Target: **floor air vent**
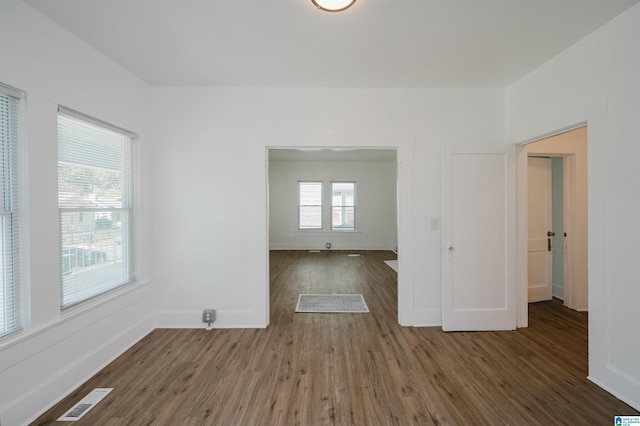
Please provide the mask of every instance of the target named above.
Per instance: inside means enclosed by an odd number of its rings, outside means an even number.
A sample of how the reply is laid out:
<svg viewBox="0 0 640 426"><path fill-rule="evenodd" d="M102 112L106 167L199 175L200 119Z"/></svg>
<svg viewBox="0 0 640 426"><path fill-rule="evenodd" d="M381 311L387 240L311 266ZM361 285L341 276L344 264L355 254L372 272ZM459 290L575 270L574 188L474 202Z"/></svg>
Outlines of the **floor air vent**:
<svg viewBox="0 0 640 426"><path fill-rule="evenodd" d="M96 388L87 395L56 421L77 421L81 418L92 408L99 402L109 393L114 389L112 388Z"/></svg>

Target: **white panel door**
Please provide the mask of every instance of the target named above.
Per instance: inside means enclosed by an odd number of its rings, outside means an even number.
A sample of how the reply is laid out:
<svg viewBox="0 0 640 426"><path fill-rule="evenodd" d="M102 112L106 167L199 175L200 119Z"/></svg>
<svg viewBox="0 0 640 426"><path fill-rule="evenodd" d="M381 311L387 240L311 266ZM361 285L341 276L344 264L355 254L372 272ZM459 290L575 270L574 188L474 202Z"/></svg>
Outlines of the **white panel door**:
<svg viewBox="0 0 640 426"><path fill-rule="evenodd" d="M443 331L495 330L511 330L516 328L515 289L515 194L514 146L500 146L492 148L482 148L461 149L443 148L442 227L443 256L442 263Z"/></svg>
<svg viewBox="0 0 640 426"><path fill-rule="evenodd" d="M552 299L552 261L551 240L552 220L551 195L552 181L551 158L529 157L528 162L528 302L534 302Z"/></svg>

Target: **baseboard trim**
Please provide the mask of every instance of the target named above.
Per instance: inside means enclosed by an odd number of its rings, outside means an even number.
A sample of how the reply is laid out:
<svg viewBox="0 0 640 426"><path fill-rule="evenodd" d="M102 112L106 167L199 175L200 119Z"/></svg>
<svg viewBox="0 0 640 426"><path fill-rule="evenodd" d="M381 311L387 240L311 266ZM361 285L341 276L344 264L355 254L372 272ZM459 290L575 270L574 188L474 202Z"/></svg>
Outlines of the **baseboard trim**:
<svg viewBox="0 0 640 426"><path fill-rule="evenodd" d="M640 400L636 401L626 395L615 390L598 379L590 375L586 378L604 390L630 406L636 410L640 411ZM615 413L620 415L624 415L627 413Z"/></svg>
<svg viewBox="0 0 640 426"><path fill-rule="evenodd" d="M437 309L416 309L413 316L414 322L413 327L423 327L442 326L442 314L441 310Z"/></svg>
<svg viewBox="0 0 640 426"><path fill-rule="evenodd" d="M216 321L211 324L211 328L265 328L269 325L264 320L264 315L254 311L216 311ZM207 324L201 322L202 314L202 310L182 310L180 311L164 311L157 314L157 328L206 328Z"/></svg>
<svg viewBox="0 0 640 426"><path fill-rule="evenodd" d="M10 406L2 407L3 421L9 424L29 424L69 395L76 389L125 352L138 342L154 329L153 319L152 315L148 315L121 333L106 341L101 346L86 354L42 382L39 386L32 389L29 393L22 395L20 399L13 402ZM108 348L118 348L114 351Z"/></svg>

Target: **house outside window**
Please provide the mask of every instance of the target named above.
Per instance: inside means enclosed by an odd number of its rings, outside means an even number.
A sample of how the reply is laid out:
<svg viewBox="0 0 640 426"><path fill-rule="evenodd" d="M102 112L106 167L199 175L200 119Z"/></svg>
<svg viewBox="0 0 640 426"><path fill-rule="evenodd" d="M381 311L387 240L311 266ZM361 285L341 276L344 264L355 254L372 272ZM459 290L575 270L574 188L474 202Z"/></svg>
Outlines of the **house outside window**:
<svg viewBox="0 0 640 426"><path fill-rule="evenodd" d="M135 280L133 248L132 167L132 154L135 137L132 133L77 112L60 107L58 117L58 194L60 229L60 244L62 281L61 290L61 308L64 309Z"/></svg>

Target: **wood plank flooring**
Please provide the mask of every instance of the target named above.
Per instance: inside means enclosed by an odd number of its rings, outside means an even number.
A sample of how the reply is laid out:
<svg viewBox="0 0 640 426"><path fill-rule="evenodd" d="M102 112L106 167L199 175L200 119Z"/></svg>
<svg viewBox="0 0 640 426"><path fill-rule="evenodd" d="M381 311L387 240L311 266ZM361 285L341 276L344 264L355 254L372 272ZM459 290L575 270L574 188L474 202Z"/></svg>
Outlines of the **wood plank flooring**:
<svg viewBox="0 0 640 426"><path fill-rule="evenodd" d="M157 329L33 423L40 425L51 424L94 387L111 387L115 390L76 424L83 425L307 425L609 425L616 414L638 415L639 413L587 380L587 316L550 301L530 305L530 328L509 332L443 333L439 327L413 328L397 326L397 275L383 260L396 258L391 251L365 251L358 257L347 256L347 252L275 251L271 253L271 325L266 329L235 329L193 330ZM327 314L293 313L299 293L363 293L371 313Z"/></svg>

